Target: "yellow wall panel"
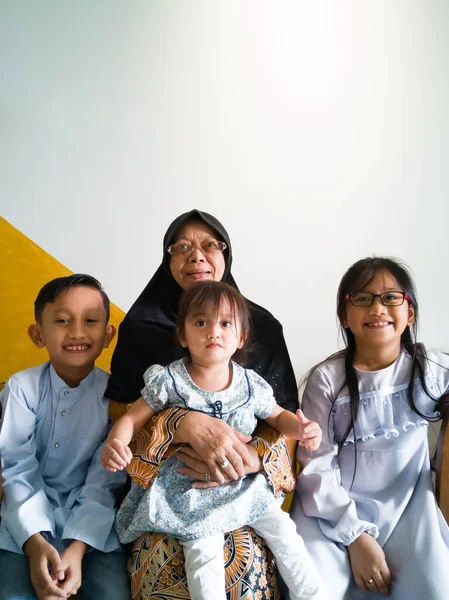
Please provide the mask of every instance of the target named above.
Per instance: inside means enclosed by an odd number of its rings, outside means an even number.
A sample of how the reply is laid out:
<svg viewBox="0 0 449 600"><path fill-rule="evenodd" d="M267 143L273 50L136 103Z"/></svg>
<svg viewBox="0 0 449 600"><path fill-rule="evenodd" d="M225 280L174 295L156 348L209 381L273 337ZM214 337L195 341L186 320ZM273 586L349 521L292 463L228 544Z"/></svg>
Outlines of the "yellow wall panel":
<svg viewBox="0 0 449 600"><path fill-rule="evenodd" d="M32 343L27 334L28 326L34 322L34 301L40 288L51 279L73 273L0 216L0 387L13 373L41 363L48 359L47 351L37 349ZM108 371L113 350L116 342L116 337L110 347L103 351L97 362L98 366ZM124 316L124 312L111 303L111 321L117 328Z"/></svg>

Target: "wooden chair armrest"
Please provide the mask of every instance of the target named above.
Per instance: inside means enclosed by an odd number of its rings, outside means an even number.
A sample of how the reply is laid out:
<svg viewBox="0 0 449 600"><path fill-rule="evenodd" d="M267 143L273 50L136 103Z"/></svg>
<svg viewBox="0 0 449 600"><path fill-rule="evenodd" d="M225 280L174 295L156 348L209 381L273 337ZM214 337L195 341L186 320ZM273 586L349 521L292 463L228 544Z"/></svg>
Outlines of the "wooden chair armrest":
<svg viewBox="0 0 449 600"><path fill-rule="evenodd" d="M436 461L436 495L439 506L447 522L449 523L449 428L448 424L449 418L449 398L446 398L446 405L443 409L443 417L439 436L437 444Z"/></svg>

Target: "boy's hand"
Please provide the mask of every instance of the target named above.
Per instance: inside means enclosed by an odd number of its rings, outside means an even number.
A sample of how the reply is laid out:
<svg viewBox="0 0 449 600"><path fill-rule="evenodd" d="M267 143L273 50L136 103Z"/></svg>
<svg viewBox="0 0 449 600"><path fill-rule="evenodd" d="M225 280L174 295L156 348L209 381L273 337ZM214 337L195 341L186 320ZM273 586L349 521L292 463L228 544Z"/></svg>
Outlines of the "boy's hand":
<svg viewBox="0 0 449 600"><path fill-rule="evenodd" d="M107 440L100 458L100 462L105 469L111 472L115 472L118 470L122 470L131 462L133 455L129 447L115 437L114 439Z"/></svg>
<svg viewBox="0 0 449 600"><path fill-rule="evenodd" d="M65 577L63 581L58 584L65 597L68 597L77 593L82 581L82 573L81 566L83 557L86 550L86 544L75 539L61 555L61 562Z"/></svg>
<svg viewBox="0 0 449 600"><path fill-rule="evenodd" d="M58 585L57 581L65 578L64 569L59 555L56 549L44 539L40 533L36 533L27 540L23 547L25 553L29 558L31 582L39 600L52 600L55 598L66 598L66 594ZM51 565L53 572L48 571Z"/></svg>
<svg viewBox="0 0 449 600"><path fill-rule="evenodd" d="M300 408L296 412L298 423L298 443L307 449L313 451L317 450L319 448L322 438L322 431L318 423L307 419Z"/></svg>

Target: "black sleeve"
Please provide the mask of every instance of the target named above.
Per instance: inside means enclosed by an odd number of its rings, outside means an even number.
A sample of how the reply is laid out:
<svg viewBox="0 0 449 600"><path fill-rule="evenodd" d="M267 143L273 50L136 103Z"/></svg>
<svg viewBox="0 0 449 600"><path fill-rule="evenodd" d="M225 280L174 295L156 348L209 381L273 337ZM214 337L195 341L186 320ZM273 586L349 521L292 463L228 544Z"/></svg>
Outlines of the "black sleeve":
<svg viewBox="0 0 449 600"><path fill-rule="evenodd" d="M263 343L260 339L251 345L248 351L248 361L245 366L254 370L266 380L273 389L274 396L278 404L285 409L294 412L299 408L298 397L297 383L287 348L281 324L273 318L269 325L266 321L262 324L255 323L255 328L260 327L263 329Z"/></svg>
<svg viewBox="0 0 449 600"><path fill-rule="evenodd" d="M141 390L144 384L143 379L143 375L146 369L152 364L151 349L152 344L150 335L145 344L141 343L145 336L142 332L142 323L128 320L125 318L119 328L117 344L111 362L111 374L105 395L110 399L119 402L126 403L136 401L141 395Z"/></svg>

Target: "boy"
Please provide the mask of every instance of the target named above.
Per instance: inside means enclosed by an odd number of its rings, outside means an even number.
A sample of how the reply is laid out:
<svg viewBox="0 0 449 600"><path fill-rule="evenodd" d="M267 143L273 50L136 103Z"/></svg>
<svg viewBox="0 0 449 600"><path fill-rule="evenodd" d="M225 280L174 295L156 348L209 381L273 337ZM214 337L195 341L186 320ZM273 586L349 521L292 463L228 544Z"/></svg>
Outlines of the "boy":
<svg viewBox="0 0 449 600"><path fill-rule="evenodd" d="M28 328L29 336L38 348L46 347L50 357L47 363L18 373L9 379L2 394L3 419L0 437L3 484L0 531L0 599L31 600L54 600L75 594L81 585L85 600L111 599L126 600L130 597L125 555L122 551L113 527L115 515L113 489L125 483L126 473L108 474L100 465L99 458L108 427L108 403L104 396L108 375L93 365L103 348L108 346L115 334L115 327L109 323L109 300L98 281L87 275L76 274L52 280L41 289L35 302L35 323Z"/></svg>

